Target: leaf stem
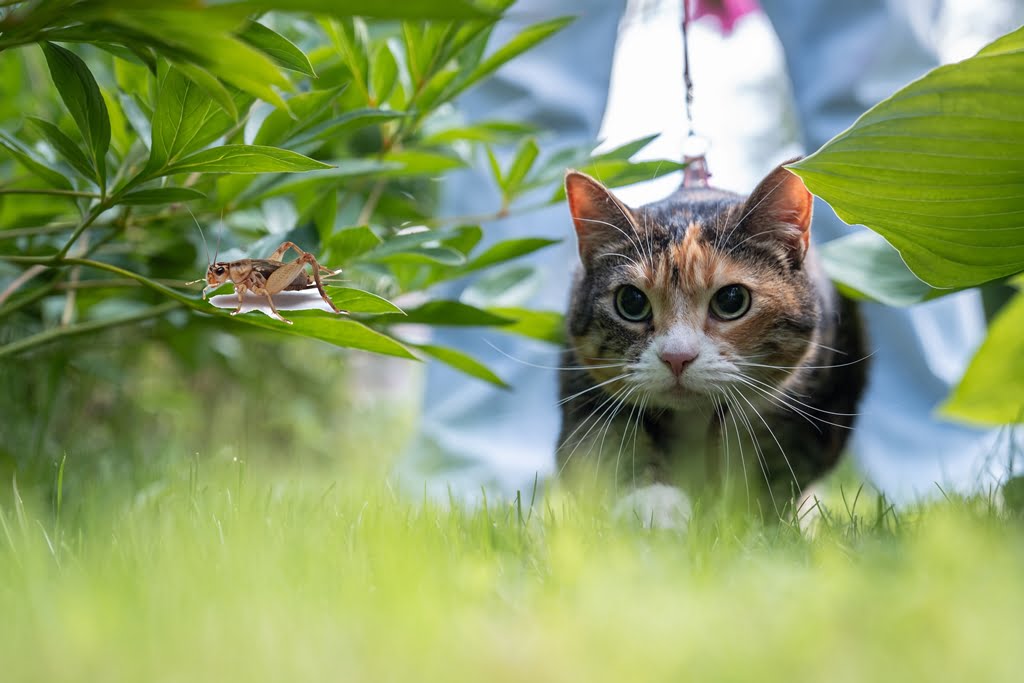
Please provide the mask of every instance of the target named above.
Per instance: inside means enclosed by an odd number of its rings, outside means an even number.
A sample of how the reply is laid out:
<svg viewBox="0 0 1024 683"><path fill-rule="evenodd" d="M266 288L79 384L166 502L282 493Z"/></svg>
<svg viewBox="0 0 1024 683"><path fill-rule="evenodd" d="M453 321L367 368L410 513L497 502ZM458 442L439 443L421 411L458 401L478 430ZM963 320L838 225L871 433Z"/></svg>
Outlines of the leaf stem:
<svg viewBox="0 0 1024 683"><path fill-rule="evenodd" d="M43 195L62 196L76 198L82 198L101 199L101 195L97 193L80 191L53 189L17 188L0 189L0 195Z"/></svg>
<svg viewBox="0 0 1024 683"><path fill-rule="evenodd" d="M180 303L191 306L195 303L193 299L169 287L149 278L111 264L84 258L64 258L61 263L72 265L80 265L100 270L104 270L135 281Z"/></svg>
<svg viewBox="0 0 1024 683"><path fill-rule="evenodd" d="M64 327L56 327L0 347L0 358L16 354L28 350L62 339L94 332L158 317L180 306L180 303L172 301L150 307L142 311L129 315L109 319L71 325Z"/></svg>

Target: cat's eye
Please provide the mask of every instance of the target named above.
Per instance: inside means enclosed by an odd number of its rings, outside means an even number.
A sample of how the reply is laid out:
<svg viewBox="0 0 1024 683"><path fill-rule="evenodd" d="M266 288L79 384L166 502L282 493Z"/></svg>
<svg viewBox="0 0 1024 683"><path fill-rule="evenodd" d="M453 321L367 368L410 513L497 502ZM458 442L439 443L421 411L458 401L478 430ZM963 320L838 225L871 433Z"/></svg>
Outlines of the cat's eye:
<svg viewBox="0 0 1024 683"><path fill-rule="evenodd" d="M631 285L624 285L617 290L615 297L616 310L620 316L629 321L641 322L651 317L651 303L645 294L639 289Z"/></svg>
<svg viewBox="0 0 1024 683"><path fill-rule="evenodd" d="M717 318L724 321L734 320L742 316L751 308L751 295L749 290L742 285L732 284L721 288L712 297L710 307L712 314Z"/></svg>

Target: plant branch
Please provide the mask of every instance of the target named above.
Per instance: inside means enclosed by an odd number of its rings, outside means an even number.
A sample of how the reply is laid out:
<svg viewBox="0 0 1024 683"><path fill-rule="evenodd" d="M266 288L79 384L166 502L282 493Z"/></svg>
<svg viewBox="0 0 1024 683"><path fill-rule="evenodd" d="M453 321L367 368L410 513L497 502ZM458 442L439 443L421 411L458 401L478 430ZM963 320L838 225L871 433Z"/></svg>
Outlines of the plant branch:
<svg viewBox="0 0 1024 683"><path fill-rule="evenodd" d="M61 196L75 198L85 198L100 199L101 195L96 193L79 191L54 189L18 188L10 188L8 189L0 189L0 195L40 195Z"/></svg>
<svg viewBox="0 0 1024 683"><path fill-rule="evenodd" d="M50 329L9 344L0 347L0 358L16 354L62 339L94 332L158 317L180 306L180 303L172 301L150 307L142 311L126 316Z"/></svg>
<svg viewBox="0 0 1024 683"><path fill-rule="evenodd" d="M27 269L12 281L0 294L0 306L15 292L23 285L37 275L45 271L47 267L40 264L36 264Z"/></svg>
<svg viewBox="0 0 1024 683"><path fill-rule="evenodd" d="M180 303L190 306L194 304L193 299L169 287L149 278L111 264L84 258L65 258L60 263L72 265L80 265L100 270L104 270L135 281Z"/></svg>
<svg viewBox="0 0 1024 683"><path fill-rule="evenodd" d="M20 237L42 235L63 232L72 229L77 225L77 221L63 221L40 226L35 226L23 228L17 228L5 230L0 230L0 239L12 239Z"/></svg>

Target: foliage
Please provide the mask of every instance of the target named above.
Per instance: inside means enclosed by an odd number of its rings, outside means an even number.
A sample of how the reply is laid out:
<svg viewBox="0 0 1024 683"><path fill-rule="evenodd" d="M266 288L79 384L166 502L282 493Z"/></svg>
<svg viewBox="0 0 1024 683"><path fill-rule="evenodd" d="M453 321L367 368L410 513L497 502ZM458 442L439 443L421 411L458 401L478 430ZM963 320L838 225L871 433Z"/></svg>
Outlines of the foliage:
<svg viewBox="0 0 1024 683"><path fill-rule="evenodd" d="M889 241L868 235L853 235L826 247L826 268L844 290L893 305L908 305L979 285L986 293L998 292L1006 278L1024 271L1024 121L1020 116L1024 101L1024 27L1002 37L964 61L936 69L866 112L855 124L791 168L848 223L862 223ZM1018 295L999 319L944 410L959 418L990 424L1024 421L1024 368L1020 364L1019 336L1024 324L1022 295Z"/></svg>
<svg viewBox="0 0 1024 683"><path fill-rule="evenodd" d="M456 217L437 218L437 183L449 172L475 164L480 149L510 143L519 145L509 169L493 168L503 199L495 217L527 209L524 199L541 187L554 194L565 165L617 164L608 181L635 182L637 169L628 161L636 147L590 158L589 149L570 149L541 156L537 132L515 122L466 125L452 106L458 95L564 27L570 18L530 26L504 45L490 45L490 33L508 2L424 1L260 2L245 0L202 6L175 0L142 6L127 2L9 2L0 21L0 56L10 77L6 90L16 94L41 67L48 71L54 87L27 101L12 97L1 117L0 145L9 157L0 194L0 260L8 263L0 316L26 332L4 338L0 359L37 350L41 345L161 317L181 308L216 319L231 329L257 328L405 358L431 356L499 386L502 380L457 350L408 344L395 334L394 325L413 321L436 325L506 326L514 332L528 326L532 313L506 310L500 315L456 302L435 301L406 313L387 299L418 299L433 285L505 264L555 242L546 236L525 237L478 249L483 230ZM341 267L350 286L329 290L350 317L304 312L289 314L293 327L255 313L230 318L182 284L204 271L208 254L190 213L225 241L224 258L264 257L284 240L294 240L334 269ZM313 15L261 14L268 10L310 11ZM399 21L367 21L353 14L403 19ZM62 307L57 321L47 314Z"/></svg>
<svg viewBox="0 0 1024 683"><path fill-rule="evenodd" d="M1024 528L989 501L954 499L899 513L867 493L840 495L813 540L793 529L707 515L687 534L645 531L611 519L601 501L552 494L471 509L405 498L375 482L264 481L239 463L203 463L181 458L168 462L170 473L142 488L93 485L43 505L28 495L13 500L10 483L0 493L0 657L7 680L85 681L480 680L607 681L807 681L1020 680L1020 663L1012 656L1022 639ZM66 483L77 478L71 466L63 474Z"/></svg>

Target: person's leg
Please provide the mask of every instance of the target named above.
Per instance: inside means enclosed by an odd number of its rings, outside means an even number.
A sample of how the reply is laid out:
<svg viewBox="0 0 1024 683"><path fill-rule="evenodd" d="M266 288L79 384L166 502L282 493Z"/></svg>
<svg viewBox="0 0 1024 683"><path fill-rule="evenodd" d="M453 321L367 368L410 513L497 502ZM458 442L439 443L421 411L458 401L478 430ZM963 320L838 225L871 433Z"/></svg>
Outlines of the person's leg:
<svg viewBox="0 0 1024 683"><path fill-rule="evenodd" d="M460 348L487 364L512 387L506 392L435 362L428 368L420 424L399 471L406 486L419 486L425 476L432 491L443 494L448 487L461 496L476 496L485 485L489 493L512 495L520 489L528 496L536 476L551 473L559 421L555 370L560 355L554 346L506 335L475 330L438 330L433 342ZM498 47L528 25L556 16L574 15L578 17L567 29L512 62L462 97L457 106L470 122L497 119L532 124L544 132L542 143L554 148L595 141L604 112L618 25L625 0L525 0L514 5L508 17L497 28L491 43ZM570 277L576 258L570 220L565 206L556 205L543 210L487 224L483 245L515 237L541 236L561 238L565 241L536 253L529 261L540 273L540 284L528 305L533 308L563 311L567 300ZM443 213L454 217L493 213L500 205L500 197L487 173L466 171L453 175L443 189ZM467 279L438 290L440 296L456 299L471 281ZM499 150L499 157L506 164L511 150Z"/></svg>
<svg viewBox="0 0 1024 683"><path fill-rule="evenodd" d="M872 372L853 442L853 452L867 475L885 492L899 498L938 492L936 484L966 489L976 486L987 457L995 447L996 433L952 424L934 413L964 370L971 355L984 336L985 323L977 293L967 292L908 309L894 309L876 305L863 306L870 337ZM854 122L862 112L938 64L932 50L922 44L910 24L908 13L914 3L894 3L883 0L761 0L783 46L806 147L813 151ZM826 204L817 201L812 233L820 243L860 229L843 224Z"/></svg>

